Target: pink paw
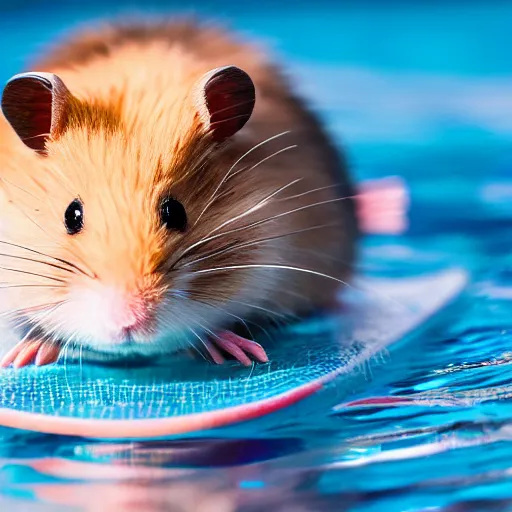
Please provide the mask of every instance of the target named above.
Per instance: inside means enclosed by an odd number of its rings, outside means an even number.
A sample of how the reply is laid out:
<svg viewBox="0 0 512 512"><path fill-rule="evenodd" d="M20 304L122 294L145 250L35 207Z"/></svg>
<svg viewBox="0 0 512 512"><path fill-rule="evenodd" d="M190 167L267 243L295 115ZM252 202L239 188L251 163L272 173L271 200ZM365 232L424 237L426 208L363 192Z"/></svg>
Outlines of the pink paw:
<svg viewBox="0 0 512 512"><path fill-rule="evenodd" d="M387 178L365 181L359 185L359 193L356 199L359 220L362 230L367 233L378 234L399 234L403 232L407 229L407 212L409 205L409 196L407 186L400 177L388 177Z"/></svg>
<svg viewBox="0 0 512 512"><path fill-rule="evenodd" d="M6 368L11 365L15 368L20 368L32 364L39 366L47 365L56 362L59 356L60 348L58 344L50 342L46 340L36 339L29 339L31 340L22 341L13 347L3 358L0 362L0 367Z"/></svg>
<svg viewBox="0 0 512 512"><path fill-rule="evenodd" d="M214 362L218 364L222 364L226 361L218 348L232 356L245 366L250 366L252 363L250 356L255 360L264 363L268 362L268 357L264 349L257 343L237 335L228 331L219 334L218 337L211 338L207 344L207 348Z"/></svg>

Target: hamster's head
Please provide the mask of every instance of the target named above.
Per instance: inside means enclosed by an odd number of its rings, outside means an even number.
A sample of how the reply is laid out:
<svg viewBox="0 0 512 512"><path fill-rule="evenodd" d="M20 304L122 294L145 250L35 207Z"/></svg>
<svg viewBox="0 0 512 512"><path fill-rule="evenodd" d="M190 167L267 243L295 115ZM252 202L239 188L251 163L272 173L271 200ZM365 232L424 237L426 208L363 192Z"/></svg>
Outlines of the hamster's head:
<svg viewBox="0 0 512 512"><path fill-rule="evenodd" d="M6 86L1 103L5 117L23 143L0 174L2 208L8 213L0 236L0 264L6 308L19 322L36 327L60 342L75 342L104 352L151 352L180 346L182 340L200 338L236 316L241 306L259 287L270 286L249 268L261 257L262 248L243 245L254 238L257 228L248 228L247 210L255 209L269 191L252 186L227 157L230 139L249 120L255 101L254 85L248 75L236 67L225 67L199 77L189 89L183 87L168 107L156 101L155 111L145 112L142 122L125 122L124 111L138 107L120 94L102 102L75 97L57 75L42 73L17 74Z"/></svg>

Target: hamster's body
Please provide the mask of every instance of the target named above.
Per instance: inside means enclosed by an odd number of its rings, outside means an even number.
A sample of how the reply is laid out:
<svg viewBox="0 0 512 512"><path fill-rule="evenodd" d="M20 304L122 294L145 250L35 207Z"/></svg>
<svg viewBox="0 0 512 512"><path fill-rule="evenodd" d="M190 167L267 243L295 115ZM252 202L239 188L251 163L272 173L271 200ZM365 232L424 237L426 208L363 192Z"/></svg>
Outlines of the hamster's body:
<svg viewBox="0 0 512 512"><path fill-rule="evenodd" d="M59 47L33 67L37 71L61 78L53 86L51 135L44 140L44 150L38 152L6 123L1 127L2 149L1 189L2 239L10 244L2 248L0 275L6 284L5 301L44 343L59 346L69 340L102 352L147 353L171 351L183 345L182 337L212 341L239 320L259 321L263 318L298 316L334 304L342 282L349 279L356 254L358 231L352 188L345 166L316 119L295 96L279 68L269 62L265 53L220 30L191 23L112 26L76 36ZM211 70L228 66L240 67L251 77L257 94L253 113L245 126L217 146L211 139L212 131L233 118L203 123L204 112L195 108L199 86ZM186 230L164 231L159 220L159 205L163 196L178 199L186 213ZM20 124L26 111L19 112L24 93L15 90L3 101L6 117L18 132L31 128ZM70 235L63 223L66 210L76 198L82 206L83 230ZM65 84L69 107L63 107L55 99L56 84ZM29 256L59 265L51 266L18 258ZM67 113L56 122L56 107Z"/></svg>

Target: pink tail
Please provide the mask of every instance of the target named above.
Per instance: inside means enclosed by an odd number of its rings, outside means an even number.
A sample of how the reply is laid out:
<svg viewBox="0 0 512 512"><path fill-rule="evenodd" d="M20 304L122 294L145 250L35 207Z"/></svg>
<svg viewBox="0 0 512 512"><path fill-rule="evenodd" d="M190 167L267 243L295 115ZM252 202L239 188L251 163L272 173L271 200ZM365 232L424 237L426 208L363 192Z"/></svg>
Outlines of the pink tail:
<svg viewBox="0 0 512 512"><path fill-rule="evenodd" d="M358 216L362 231L369 234L399 234L405 232L408 226L408 219L409 197L407 185L401 178L393 176L380 179L365 181L358 185L359 193L356 199L356 204Z"/></svg>

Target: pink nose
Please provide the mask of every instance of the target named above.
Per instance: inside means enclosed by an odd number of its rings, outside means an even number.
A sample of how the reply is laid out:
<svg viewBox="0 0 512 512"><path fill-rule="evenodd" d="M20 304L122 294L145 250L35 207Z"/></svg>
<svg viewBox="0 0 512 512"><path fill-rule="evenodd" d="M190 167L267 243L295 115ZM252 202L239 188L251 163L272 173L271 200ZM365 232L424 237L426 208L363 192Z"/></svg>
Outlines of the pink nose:
<svg viewBox="0 0 512 512"><path fill-rule="evenodd" d="M120 296L111 304L112 321L116 329L121 331L130 330L136 330L142 327L148 321L148 313L146 304L140 298L132 297L124 297Z"/></svg>

